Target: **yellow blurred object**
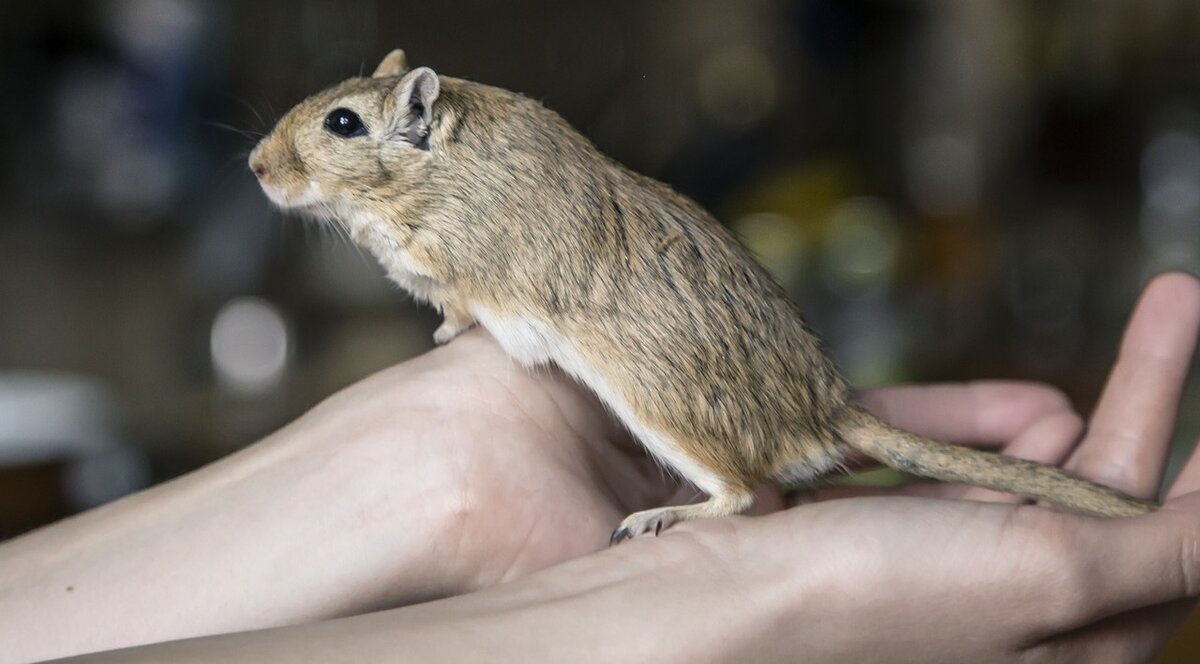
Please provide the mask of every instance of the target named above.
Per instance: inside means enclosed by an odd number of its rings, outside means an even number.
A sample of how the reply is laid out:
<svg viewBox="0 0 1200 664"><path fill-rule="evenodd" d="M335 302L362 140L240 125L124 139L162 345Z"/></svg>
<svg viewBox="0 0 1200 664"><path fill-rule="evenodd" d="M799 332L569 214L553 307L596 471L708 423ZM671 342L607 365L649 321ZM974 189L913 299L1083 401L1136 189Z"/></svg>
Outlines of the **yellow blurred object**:
<svg viewBox="0 0 1200 664"><path fill-rule="evenodd" d="M746 246L779 282L790 288L794 287L800 282L808 259L810 240L796 220L786 215L770 212L759 212L740 217L731 223L732 228Z"/></svg>
<svg viewBox="0 0 1200 664"><path fill-rule="evenodd" d="M789 165L754 182L753 186L729 197L721 215L723 220L732 220L751 214L770 212L785 215L794 219L809 233L814 233L814 227L823 224L833 209L843 200L861 192L854 169L850 164L840 160L829 159L808 161Z"/></svg>

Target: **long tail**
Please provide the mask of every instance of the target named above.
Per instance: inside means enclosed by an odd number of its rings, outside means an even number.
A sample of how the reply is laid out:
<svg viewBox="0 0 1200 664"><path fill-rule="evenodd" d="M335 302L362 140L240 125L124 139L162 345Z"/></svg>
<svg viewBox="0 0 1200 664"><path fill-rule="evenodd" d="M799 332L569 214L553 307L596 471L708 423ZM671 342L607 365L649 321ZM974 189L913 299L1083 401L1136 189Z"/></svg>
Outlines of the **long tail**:
<svg viewBox="0 0 1200 664"><path fill-rule="evenodd" d="M865 412L857 411L847 417L840 432L843 439L849 446L890 467L923 477L949 482L962 483L1015 494L1052 503L1073 510L1097 516L1131 516L1153 511L1158 504L1132 497L1118 491L1074 476L1059 469L1020 459L960 446L936 442L887 425Z"/></svg>

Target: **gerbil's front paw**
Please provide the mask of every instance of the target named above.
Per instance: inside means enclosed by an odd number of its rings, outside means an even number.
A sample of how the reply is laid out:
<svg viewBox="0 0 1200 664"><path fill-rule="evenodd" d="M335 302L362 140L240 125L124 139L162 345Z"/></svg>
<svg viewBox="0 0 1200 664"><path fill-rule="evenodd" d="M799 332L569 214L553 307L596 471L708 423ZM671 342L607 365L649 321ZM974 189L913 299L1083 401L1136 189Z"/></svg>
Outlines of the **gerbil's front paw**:
<svg viewBox="0 0 1200 664"><path fill-rule="evenodd" d="M625 518L612 534L610 538L610 546L651 531L656 535L660 534L662 530L686 518L681 507L667 507L637 512Z"/></svg>
<svg viewBox="0 0 1200 664"><path fill-rule="evenodd" d="M433 337L436 344L443 345L449 342L474 325L473 321L465 323L453 323L449 320L445 320L435 331Z"/></svg>
<svg viewBox="0 0 1200 664"><path fill-rule="evenodd" d="M434 342L440 345L444 345L477 323L466 308L458 304L451 302L442 307L443 317L443 322L434 333Z"/></svg>

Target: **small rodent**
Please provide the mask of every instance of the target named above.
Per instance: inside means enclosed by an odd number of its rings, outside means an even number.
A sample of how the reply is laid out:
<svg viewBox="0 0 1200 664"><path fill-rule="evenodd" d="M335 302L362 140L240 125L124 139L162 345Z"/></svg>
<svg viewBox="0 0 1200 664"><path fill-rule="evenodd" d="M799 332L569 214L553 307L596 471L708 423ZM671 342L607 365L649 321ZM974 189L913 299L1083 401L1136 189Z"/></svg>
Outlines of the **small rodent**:
<svg viewBox="0 0 1200 664"><path fill-rule="evenodd" d="M701 503L645 510L626 517L613 533L613 542L693 518L732 515L749 507L760 482L801 483L835 470L853 450L914 475L1014 493L1094 515L1134 515L1154 509L1155 505L1040 464L925 439L889 426L856 406L846 383L783 290L721 224L690 199L609 159L557 115L536 101L502 89L438 75L426 66L409 71L403 51L390 52L371 77L351 78L296 105L253 150L249 163L267 195L279 206L343 223L353 240L372 251L395 282L445 315L434 339L443 344L477 322L517 361L529 366L553 362L591 389L655 457L710 496Z"/></svg>

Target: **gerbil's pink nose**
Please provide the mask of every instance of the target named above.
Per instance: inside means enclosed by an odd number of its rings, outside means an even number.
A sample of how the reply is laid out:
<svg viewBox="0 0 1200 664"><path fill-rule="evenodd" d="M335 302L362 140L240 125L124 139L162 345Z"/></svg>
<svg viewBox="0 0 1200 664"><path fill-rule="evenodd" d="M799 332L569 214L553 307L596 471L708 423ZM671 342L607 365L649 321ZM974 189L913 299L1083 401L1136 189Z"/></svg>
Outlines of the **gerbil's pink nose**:
<svg viewBox="0 0 1200 664"><path fill-rule="evenodd" d="M260 179L265 175L266 171L265 161L262 156L262 149L255 149L249 157L249 167L256 177Z"/></svg>

